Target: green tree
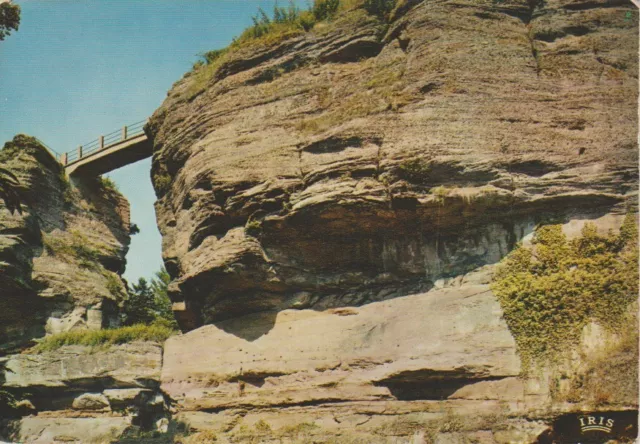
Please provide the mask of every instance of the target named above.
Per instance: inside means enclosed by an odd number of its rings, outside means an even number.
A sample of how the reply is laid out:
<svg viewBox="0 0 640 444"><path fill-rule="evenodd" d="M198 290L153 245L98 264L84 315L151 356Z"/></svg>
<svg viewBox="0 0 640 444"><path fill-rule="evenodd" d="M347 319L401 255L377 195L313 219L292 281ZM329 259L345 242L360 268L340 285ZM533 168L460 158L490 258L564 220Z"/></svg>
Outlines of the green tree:
<svg viewBox="0 0 640 444"><path fill-rule="evenodd" d="M155 308L157 316L168 321L172 326L177 327L172 309L172 304L168 294L168 287L171 281L171 277L164 267L160 271L156 272L154 280L152 279L151 287L154 294L155 304Z"/></svg>
<svg viewBox="0 0 640 444"><path fill-rule="evenodd" d="M18 193L19 182L16 176L6 169L0 168L0 199L2 199L11 213L17 211L22 215L19 192Z"/></svg>
<svg viewBox="0 0 640 444"><path fill-rule="evenodd" d="M140 233L140 228L134 223L132 223L130 224L129 235L135 235Z"/></svg>
<svg viewBox="0 0 640 444"><path fill-rule="evenodd" d="M315 0L312 9L313 14L316 20L320 21L330 19L336 14L338 9L340 5L340 0Z"/></svg>
<svg viewBox="0 0 640 444"><path fill-rule="evenodd" d="M17 31L20 23L20 7L9 2L0 3L0 41L4 40L6 36L10 35L12 30Z"/></svg>
<svg viewBox="0 0 640 444"><path fill-rule="evenodd" d="M172 279L164 268L156 273L155 277L148 281L144 278L140 278L137 283L132 285L129 289L129 295L124 307L125 325L131 325L140 323L147 324L159 322L173 328L177 328L172 309L171 302L168 295L168 285Z"/></svg>
<svg viewBox="0 0 640 444"><path fill-rule="evenodd" d="M144 324L148 324L154 321L156 317L155 310L155 299L153 291L145 278L140 278L137 284L133 284L129 290L129 294L124 307L125 321L125 325L131 325L140 323Z"/></svg>

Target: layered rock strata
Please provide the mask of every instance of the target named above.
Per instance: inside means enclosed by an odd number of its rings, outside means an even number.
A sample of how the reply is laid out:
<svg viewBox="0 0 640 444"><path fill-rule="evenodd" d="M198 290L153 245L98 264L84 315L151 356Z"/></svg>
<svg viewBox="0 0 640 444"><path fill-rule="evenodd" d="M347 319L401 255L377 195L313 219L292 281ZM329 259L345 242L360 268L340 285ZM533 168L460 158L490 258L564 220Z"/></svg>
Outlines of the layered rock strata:
<svg viewBox="0 0 640 444"><path fill-rule="evenodd" d="M598 373L583 348L567 352L567 361L552 370L522 377L522 368L499 306L488 285L495 264L542 223L565 223L568 232L592 219L604 230L619 228L622 215L637 208L637 12L630 1L407 1L399 2L388 23L357 8L300 35L266 46L235 47L214 65L196 70L177 82L146 128L155 150L152 175L158 197L156 208L176 314L186 335L167 341L161 386L177 403L177 417L198 431L215 433L222 442L476 442L525 443L557 439L554 420L585 409L634 413L638 400L615 392L604 405L585 398L569 400L568 385ZM599 354L608 350L637 373L633 352L616 349L619 338L602 336L593 341ZM619 373L619 380L633 385L634 375Z"/></svg>
<svg viewBox="0 0 640 444"><path fill-rule="evenodd" d="M55 351L36 354L13 355L3 363L5 381L3 389L11 391L20 400L20 406L26 407L24 418L1 421L0 435L15 442L44 443L74 442L83 443L109 443L114 442L133 429L160 429L166 432L168 421L168 404L159 389L159 383L162 360L162 348L159 344L138 342L95 351L83 346L67 346Z"/></svg>
<svg viewBox="0 0 640 444"><path fill-rule="evenodd" d="M248 313L297 307L321 309L362 304L430 288L438 279L453 277L499 259L539 222L624 212L637 182L636 106L637 86L637 18L631 2L605 1L591 2L555 0L541 4L518 0L498 2L407 1L393 15L388 27L359 8L302 35L268 47L254 46L233 51L209 78L197 70L177 83L147 128L155 147L153 175L159 199L156 205L166 266L174 279L173 294L186 329Z"/></svg>
<svg viewBox="0 0 640 444"><path fill-rule="evenodd" d="M125 295L124 284L120 277L125 268L125 257L129 243L129 204L120 193L94 178L70 184L61 166L38 140L25 136L16 136L0 153L0 165L14 174L19 179L23 213L11 214L0 201L0 298L3 302L0 317L0 353L28 345L32 338L75 328L103 328L118 322L118 306Z"/></svg>

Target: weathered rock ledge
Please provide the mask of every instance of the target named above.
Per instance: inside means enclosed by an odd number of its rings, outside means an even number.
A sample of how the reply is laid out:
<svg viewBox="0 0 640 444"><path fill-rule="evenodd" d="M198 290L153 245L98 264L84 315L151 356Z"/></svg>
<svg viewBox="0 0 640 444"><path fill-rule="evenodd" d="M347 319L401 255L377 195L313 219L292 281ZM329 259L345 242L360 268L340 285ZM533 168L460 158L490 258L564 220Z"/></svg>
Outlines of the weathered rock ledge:
<svg viewBox="0 0 640 444"><path fill-rule="evenodd" d="M24 418L1 421L0 436L19 442L51 444L60 442L97 443L110 443L117 440L133 427L167 430L169 405L163 394L159 391L162 360L162 348L160 344L138 342L129 344L94 350L81 346L67 346L55 351L36 354L13 355L3 364L5 381L3 388L16 396L27 410Z"/></svg>

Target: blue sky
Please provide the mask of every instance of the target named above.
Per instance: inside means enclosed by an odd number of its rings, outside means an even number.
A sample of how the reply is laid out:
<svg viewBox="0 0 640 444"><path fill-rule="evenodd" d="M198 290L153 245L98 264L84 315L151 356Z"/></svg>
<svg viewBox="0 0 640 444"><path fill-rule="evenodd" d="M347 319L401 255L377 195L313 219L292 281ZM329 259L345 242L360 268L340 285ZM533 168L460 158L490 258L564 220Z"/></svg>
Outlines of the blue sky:
<svg viewBox="0 0 640 444"><path fill-rule="evenodd" d="M68 151L99 136L148 117L161 104L172 84L191 68L199 53L225 46L249 24L259 6L270 12L274 0L17 0L22 9L20 29L0 43L0 145L13 138L14 134L23 133L37 137L58 152ZM155 198L150 179L150 158L108 174L131 203L132 221L140 227L141 233L133 237L125 277L130 281L152 276L161 266L161 238L156 226L153 205ZM302 7L307 1L296 1Z"/></svg>

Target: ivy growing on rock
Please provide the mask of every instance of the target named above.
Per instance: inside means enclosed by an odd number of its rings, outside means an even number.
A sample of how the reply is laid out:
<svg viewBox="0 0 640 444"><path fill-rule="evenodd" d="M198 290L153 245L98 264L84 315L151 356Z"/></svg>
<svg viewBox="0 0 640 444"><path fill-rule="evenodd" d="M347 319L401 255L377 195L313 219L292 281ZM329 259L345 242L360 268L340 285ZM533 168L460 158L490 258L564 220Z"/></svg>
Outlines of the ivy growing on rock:
<svg viewBox="0 0 640 444"><path fill-rule="evenodd" d="M638 237L635 216L627 215L619 234L600 235L594 224L586 223L579 238L568 240L559 225L547 225L536 230L531 247L520 246L504 259L497 269L492 287L501 304L506 322L515 338L525 369L535 362L554 360L560 352L578 343L584 326L593 321L614 332L620 329L629 304L637 300L638 288Z"/></svg>

